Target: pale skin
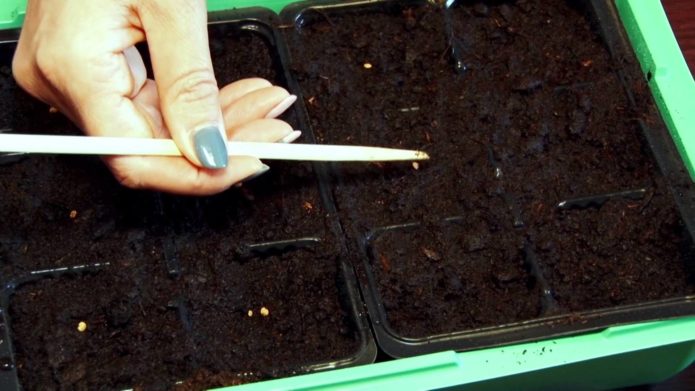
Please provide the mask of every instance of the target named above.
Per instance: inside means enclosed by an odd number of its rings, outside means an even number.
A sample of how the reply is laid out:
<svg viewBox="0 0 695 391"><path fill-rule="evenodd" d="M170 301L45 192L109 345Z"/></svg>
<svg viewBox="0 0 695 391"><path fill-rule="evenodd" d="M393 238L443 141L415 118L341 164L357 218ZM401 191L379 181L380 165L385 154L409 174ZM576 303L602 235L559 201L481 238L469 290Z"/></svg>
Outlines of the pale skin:
<svg viewBox="0 0 695 391"><path fill-rule="evenodd" d="M87 135L150 138L173 138L185 157L141 157L129 156L109 157L104 160L120 183L128 187L158 190L181 194L204 195L217 193L264 170L263 163L252 157L230 157L225 168L205 168L194 144L194 136L198 129L214 127L228 140L276 142L290 135L293 130L286 122L273 118L292 98L286 90L262 79L246 79L218 88L214 74L208 46L206 5L204 0L63 0L59 1L29 0L26 17L13 63L13 72L19 84L32 95L55 107L82 128ZM147 40L156 81L148 80L142 59L134 45Z"/></svg>

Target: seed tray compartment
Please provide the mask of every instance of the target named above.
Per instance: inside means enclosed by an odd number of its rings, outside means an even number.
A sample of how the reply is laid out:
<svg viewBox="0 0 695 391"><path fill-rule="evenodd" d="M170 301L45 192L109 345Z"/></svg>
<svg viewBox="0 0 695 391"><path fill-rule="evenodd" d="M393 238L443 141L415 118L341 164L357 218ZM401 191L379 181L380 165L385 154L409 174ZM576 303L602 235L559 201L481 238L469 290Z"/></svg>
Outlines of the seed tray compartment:
<svg viewBox="0 0 695 391"><path fill-rule="evenodd" d="M290 62L308 119L307 123L320 143L366 144L427 150L434 160L411 166L379 164L370 167L343 165L333 167L331 187L340 219L346 234L379 345L391 356L409 356L448 349L463 350L589 331L626 323L683 316L695 312L693 268L691 253L695 196L685 168L642 79L613 4L599 1L553 2L540 10L534 1L465 4L449 10L411 1L343 2L311 1L290 5L282 15ZM541 309L541 315L523 320L505 320L493 326L473 325L445 332L437 321L423 315L447 306L446 294L432 296L415 309L409 329L401 322L407 316L393 315L394 303L412 303L417 287L402 288L416 280L421 292L431 291L445 269L422 249L416 254L432 267L407 259L419 272L398 283L378 280L385 266L380 247L385 239L416 252L416 245L402 229L412 224L430 228L451 216L470 216L491 214L507 217L497 237L511 236L521 256L512 257L510 264L522 263L542 297L534 292L530 300ZM592 214L598 204L606 211L620 203L628 210L659 214L646 196L665 208L661 225L653 230L630 224L632 234L660 233L657 240L670 241L657 269L632 276L644 284L649 277L678 280L655 296L643 291L640 299L620 299L579 308L568 303L554 263L564 255L549 257L539 230L546 226L543 219ZM582 46L566 52L567 45L532 36L526 27L545 32L554 24L570 29L571 43ZM521 41L525 52L539 55L524 63L508 53ZM559 232L567 236L580 235L580 231L555 227L553 241L560 242ZM590 209L566 210L557 207L563 202ZM527 18L535 13L548 17L535 22ZM436 238L445 234L435 228L430 235ZM545 58L545 50L563 54ZM635 218L646 224L647 217L637 214ZM629 202L644 194L643 203ZM470 305L470 300L447 314Z"/></svg>
<svg viewBox="0 0 695 391"><path fill-rule="evenodd" d="M379 289L378 313L373 316L384 321L382 328L392 335L403 335L404 339L411 341L430 338L433 334L441 339L459 330L499 325L501 318L510 323L537 318L552 307L552 297L544 295L542 275L537 275L538 268L533 257L526 250L523 237L516 235L496 235L480 236L478 232L471 234L479 225L490 226L483 216L450 218L436 224L412 224L380 228L369 234L367 240L370 262L369 282ZM389 352L398 351L398 343L392 343L386 335L379 340L384 350ZM433 295L443 299L425 303L417 299L424 295Z"/></svg>
<svg viewBox="0 0 695 391"><path fill-rule="evenodd" d="M302 250L276 252L241 261L233 255L217 263L216 274L205 274L206 266L185 274L178 280L167 275L162 256L155 246L146 249L152 256L143 264L126 263L87 266L38 272L8 284L2 296L4 323L14 347L6 343L6 369L0 376L0 381L19 389L15 371L19 371L22 386L27 389L41 389L65 386L81 386L114 389L186 386L194 388L237 384L269 378L364 363L371 360L354 354L354 340L359 327L349 317L348 285L343 276L344 270L315 267L299 275L278 273L288 267L296 271L302 266L315 266L315 259L340 267L330 256L300 244ZM319 346L327 341L332 341L328 351L335 360L321 359L310 363L306 357L320 357L326 354ZM315 347L316 351L298 353L282 346L294 345ZM338 325L343 342L324 326L329 323ZM299 312L306 321L293 325L290 312ZM312 283L317 294L313 295L301 289L305 283ZM79 332L78 324L84 321L88 330ZM270 361L260 353L273 351ZM263 306L270 312L264 316L260 310ZM56 308L55 303L61 300L67 302ZM336 287L342 297L337 299ZM255 357L251 363L245 360Z"/></svg>
<svg viewBox="0 0 695 391"><path fill-rule="evenodd" d="M192 198L123 189L100 162L87 158L22 156L20 160L5 158L0 175L2 221L21 221L7 225L0 235L1 278L6 289L2 308L4 339L1 345L8 370L0 372L0 384L10 384L8 389L82 386L119 389L133 387L192 387L223 386L268 378L368 363L375 360L376 348L364 314L354 272L345 262L336 220L329 214L316 173L320 169L308 164L275 164L267 175L214 197ZM256 9L210 15L210 41L218 78L228 81L257 74L286 86L271 13ZM26 133L35 130L60 134L79 134L67 120L22 93L12 82L9 66L13 45L10 38L1 46L3 75L0 96L9 103L0 128ZM72 244L70 255L36 256L61 251L61 246ZM76 298L67 305L48 306L64 297ZM76 327L83 318L88 328L82 334ZM290 111L285 118L294 124L296 115ZM49 340L52 351L41 348ZM266 306L267 316L260 315L260 308Z"/></svg>
<svg viewBox="0 0 695 391"><path fill-rule="evenodd" d="M180 323L177 312L161 299L176 291L176 283L158 269L155 257L145 258L139 253L140 259L150 262L139 265L126 262L39 273L9 283L3 292L2 306L14 353L5 357L10 367L2 375L6 389L20 389L19 378L24 389L53 389L63 387L74 387L126 389L136 385L151 387L156 385L169 384L179 376L185 376L194 368L186 333ZM86 329L79 332L81 322Z"/></svg>

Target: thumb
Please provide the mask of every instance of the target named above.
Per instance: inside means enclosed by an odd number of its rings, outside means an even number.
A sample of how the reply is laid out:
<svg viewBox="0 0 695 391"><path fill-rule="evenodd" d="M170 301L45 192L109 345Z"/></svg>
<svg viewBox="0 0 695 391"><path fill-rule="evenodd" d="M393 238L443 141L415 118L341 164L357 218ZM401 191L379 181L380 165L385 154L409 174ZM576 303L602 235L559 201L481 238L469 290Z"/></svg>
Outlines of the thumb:
<svg viewBox="0 0 695 391"><path fill-rule="evenodd" d="M228 163L225 129L219 99L219 91L214 74L208 45L206 4L204 0L150 0L139 2L138 13L147 38L155 77L160 98L163 117L172 137L184 155L193 163L208 168L225 168Z"/></svg>

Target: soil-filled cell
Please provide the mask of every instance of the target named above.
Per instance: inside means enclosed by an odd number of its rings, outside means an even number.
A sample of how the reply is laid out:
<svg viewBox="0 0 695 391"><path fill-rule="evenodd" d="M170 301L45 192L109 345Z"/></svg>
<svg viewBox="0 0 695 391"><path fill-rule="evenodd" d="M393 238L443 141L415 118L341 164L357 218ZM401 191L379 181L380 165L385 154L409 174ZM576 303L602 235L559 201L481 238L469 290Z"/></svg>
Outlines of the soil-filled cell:
<svg viewBox="0 0 695 391"><path fill-rule="evenodd" d="M541 311L540 287L536 280L529 272L530 268L525 259L523 237L512 232L508 221L502 220L498 216L482 213L435 225L409 227L389 229L377 234L371 244L372 266L390 325L398 334L407 337L420 337L496 325L512 323L537 317Z"/></svg>
<svg viewBox="0 0 695 391"><path fill-rule="evenodd" d="M338 261L328 245L317 244L272 254L247 258L233 253L219 255L215 260L199 262L191 267L191 273L184 279L188 298L190 323L196 344L196 358L209 376L205 386L218 386L230 384L241 375L260 378L290 374L304 366L326 362L346 360L356 356L359 348L359 336L347 310L347 300L341 288L342 279Z"/></svg>
<svg viewBox="0 0 695 391"><path fill-rule="evenodd" d="M557 210L549 214L531 230L531 237L544 267L557 302L563 310L574 312L683 296L695 293L695 278L692 260L693 250L682 222L674 210L668 195L650 191L642 200L614 199L607 201L600 207L589 207L585 209Z"/></svg>
<svg viewBox="0 0 695 391"><path fill-rule="evenodd" d="M65 276L45 279L19 286L10 298L10 316L16 354L15 363L22 388L29 390L79 389L127 389L135 386L147 389L169 389L181 377L185 377L192 367L190 342L179 319L176 308L167 305L175 298L175 287L168 283L163 268L160 273L138 271L134 261L124 261L103 271L77 276Z"/></svg>
<svg viewBox="0 0 695 391"><path fill-rule="evenodd" d="M429 162L361 165L341 165L337 170L334 192L344 223L351 229L362 230L366 228L463 214L469 210L460 202L464 199L477 197L476 190L494 187L494 169L489 163L483 132L467 125L460 109L474 102L466 92L466 81L453 72L446 54L447 44L443 27L443 13L434 7L395 7L383 12L326 10L321 12L308 11L302 15L303 27L287 32L293 69L301 86L311 125L320 143L370 145L427 150L433 158Z"/></svg>
<svg viewBox="0 0 695 391"><path fill-rule="evenodd" d="M16 366L22 388L33 389L192 389L241 383L312 369L314 365L346 365L354 361L367 333L356 323L349 279L346 275L334 229L323 202L312 164L269 162L270 172L212 197L188 197L122 188L98 158L34 157L0 160L0 205L0 257L2 280L20 280L37 270L100 263L107 269L92 274L76 271L19 285L10 300L10 315ZM243 23L233 26L216 24L210 27L210 44L219 84L257 75L282 85L278 59L270 42L270 27L239 28ZM5 46L0 78L0 100L11 107L0 115L0 128L20 133L80 134L63 116L29 97L12 82L9 66L12 47ZM294 121L291 109L283 118ZM86 323L86 330L79 331L80 322ZM255 317L249 317L246 310L254 310ZM243 314L230 308L244 307Z"/></svg>
<svg viewBox="0 0 695 391"><path fill-rule="evenodd" d="M458 7L452 10L455 36L468 70L469 82L477 93L473 110L461 112L469 119L470 126L485 130L505 177L506 187L526 208L537 202L556 203L564 199L625 190L650 185L654 175L659 176L657 167L642 134L639 121L653 122L655 107L647 98L649 92L633 57L613 57L597 31L597 24L591 22L589 2L527 0L516 2L486 2Z"/></svg>
<svg viewBox="0 0 695 391"><path fill-rule="evenodd" d="M358 257L371 257L360 279L374 295L371 311L384 311L396 337L429 337L446 332L466 332L481 327L683 296L694 291L688 261L690 237L667 183L655 156L673 180L680 169L662 163L673 160L650 150L655 138L664 137L658 150L675 154L661 122L638 64L622 37L622 30L609 5L588 1L548 0L459 2L449 10L431 2L392 2L310 7L284 20L297 22L286 30L292 69L301 88L310 123L319 142L424 149L432 160L415 164L374 164L366 167L343 165L335 167L332 187L342 224ZM498 238L483 250L467 255L464 244L435 222L455 215L476 220L475 215L506 217ZM520 283L513 289L494 278L496 267L507 263L513 258L539 278L532 284ZM394 231L375 237L365 252L362 245L369 232L381 227L420 223L427 229L410 234ZM560 202L592 196L608 199L582 209L558 209ZM455 254L435 262L426 252L428 241ZM480 236L474 224L463 228L472 239ZM499 298L495 306L484 297L483 291ZM473 311L473 302L464 298L478 297L482 304ZM396 354L412 354L416 349L407 346ZM544 291L539 310L538 290ZM447 277L460 276L460 285Z"/></svg>

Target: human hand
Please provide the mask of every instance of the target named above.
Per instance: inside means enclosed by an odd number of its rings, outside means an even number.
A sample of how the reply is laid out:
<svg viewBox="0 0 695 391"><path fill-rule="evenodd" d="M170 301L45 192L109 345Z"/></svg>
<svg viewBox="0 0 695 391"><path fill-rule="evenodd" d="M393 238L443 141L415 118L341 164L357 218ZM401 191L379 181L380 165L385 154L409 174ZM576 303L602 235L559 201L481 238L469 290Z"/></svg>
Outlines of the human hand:
<svg viewBox="0 0 695 391"><path fill-rule="evenodd" d="M176 193L202 195L223 191L233 184L266 171L268 167L253 157L227 157L226 140L275 142L280 141L290 142L298 136L286 122L275 119L297 99L284 89L261 79L245 79L218 89L210 57L207 33L207 13L205 0L71 0L51 1L29 0L24 24L13 63L13 72L18 83L32 95L57 108L90 135L150 138L173 138L185 157L115 156L104 159L116 178L127 187L154 189ZM142 58L134 46L147 38L156 82L148 79Z"/></svg>

